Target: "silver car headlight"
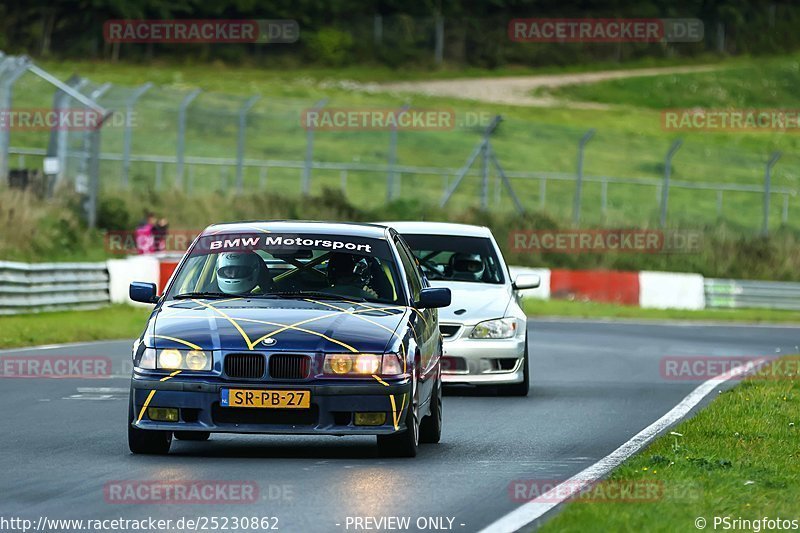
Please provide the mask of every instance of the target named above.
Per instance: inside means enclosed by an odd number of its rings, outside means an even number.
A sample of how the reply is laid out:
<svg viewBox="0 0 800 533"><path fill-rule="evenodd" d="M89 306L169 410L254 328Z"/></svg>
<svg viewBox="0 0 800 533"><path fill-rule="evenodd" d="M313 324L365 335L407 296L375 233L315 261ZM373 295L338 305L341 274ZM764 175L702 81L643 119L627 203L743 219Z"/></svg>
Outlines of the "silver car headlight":
<svg viewBox="0 0 800 533"><path fill-rule="evenodd" d="M144 369L178 370L199 371L210 371L213 364L213 359L211 351L166 349L158 350L151 348L145 348L135 365L136 367Z"/></svg>
<svg viewBox="0 0 800 533"><path fill-rule="evenodd" d="M500 319L495 319L482 322L476 325L469 337L479 339L502 339L511 338L515 336L517 332L517 320L514 318L502 318Z"/></svg>

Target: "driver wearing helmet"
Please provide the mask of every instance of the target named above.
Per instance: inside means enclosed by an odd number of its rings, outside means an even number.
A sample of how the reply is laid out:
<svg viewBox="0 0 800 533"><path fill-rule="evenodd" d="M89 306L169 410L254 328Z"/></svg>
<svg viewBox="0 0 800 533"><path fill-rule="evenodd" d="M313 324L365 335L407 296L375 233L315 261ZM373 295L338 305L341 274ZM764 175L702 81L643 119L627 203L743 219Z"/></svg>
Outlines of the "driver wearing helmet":
<svg viewBox="0 0 800 533"><path fill-rule="evenodd" d="M330 291L343 296L370 299L377 299L378 295L369 285L372 277L369 258L352 254L336 252L332 253L328 261L327 272L328 281L330 285Z"/></svg>
<svg viewBox="0 0 800 533"><path fill-rule="evenodd" d="M454 253L450 259L449 264L452 275L452 280L457 281L481 281L485 271L485 264L479 254L463 253Z"/></svg>
<svg viewBox="0 0 800 533"><path fill-rule="evenodd" d="M217 282L220 290L226 294L239 295L255 293L264 294L271 288L271 278L264 262L259 255L254 252L225 252L218 255L216 268Z"/></svg>

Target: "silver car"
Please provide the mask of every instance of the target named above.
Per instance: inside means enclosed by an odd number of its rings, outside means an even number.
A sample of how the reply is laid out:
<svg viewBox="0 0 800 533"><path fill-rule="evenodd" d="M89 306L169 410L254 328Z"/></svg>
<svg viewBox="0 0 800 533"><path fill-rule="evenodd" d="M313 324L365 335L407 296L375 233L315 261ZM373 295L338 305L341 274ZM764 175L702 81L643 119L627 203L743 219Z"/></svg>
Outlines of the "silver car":
<svg viewBox="0 0 800 533"><path fill-rule="evenodd" d="M539 277L531 274L519 274L513 281L496 241L488 228L469 225L427 222L385 222L384 224L395 228L404 238L418 259L421 268L432 286L450 288L452 296L451 306L439 310L440 329L443 339L443 383L453 385L496 386L505 394L523 396L528 395L530 369L527 344L526 316L520 305L519 290L539 287Z"/></svg>

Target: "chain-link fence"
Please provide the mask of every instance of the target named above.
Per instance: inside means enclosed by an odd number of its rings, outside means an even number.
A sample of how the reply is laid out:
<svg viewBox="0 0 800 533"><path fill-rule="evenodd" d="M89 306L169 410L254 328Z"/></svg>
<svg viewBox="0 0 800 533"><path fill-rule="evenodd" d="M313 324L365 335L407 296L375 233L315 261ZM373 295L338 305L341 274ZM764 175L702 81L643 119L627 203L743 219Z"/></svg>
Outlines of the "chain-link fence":
<svg viewBox="0 0 800 533"><path fill-rule="evenodd" d="M93 223L99 190L164 191L178 189L190 193L268 190L286 195L317 194L325 188L339 188L356 204L409 200L453 208L476 206L491 210L543 211L560 220L593 225L707 225L724 218L756 231L792 224L791 209L795 201L799 162L797 154L782 153L767 170L772 153L739 148L655 135L537 123L515 116L498 117L478 109L422 109L399 102L392 106L357 105L341 97L321 100L229 95L156 87L148 83L133 87L116 86L75 76L63 83L40 71L26 58L2 58L0 74L0 95L5 109L78 109L97 112L104 118L93 128L1 128L0 159L5 168L45 169L51 194L58 185L73 188L87 197L87 218ZM311 121L308 114L354 118L367 111L376 117L432 116L445 119L395 128L373 122L357 122L355 127ZM19 75L34 69L35 76Z"/></svg>

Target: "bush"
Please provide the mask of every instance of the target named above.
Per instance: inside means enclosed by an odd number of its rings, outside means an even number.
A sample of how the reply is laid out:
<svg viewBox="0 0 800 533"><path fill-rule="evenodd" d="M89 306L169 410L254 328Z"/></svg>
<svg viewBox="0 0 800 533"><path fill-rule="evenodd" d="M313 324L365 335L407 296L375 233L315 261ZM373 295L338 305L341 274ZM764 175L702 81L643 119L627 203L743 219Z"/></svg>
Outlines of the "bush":
<svg viewBox="0 0 800 533"><path fill-rule="evenodd" d="M308 47L309 51L312 55L312 60L326 65L335 66L340 66L346 63L353 44L353 39L351 34L334 28L323 28L310 36L308 39Z"/></svg>
<svg viewBox="0 0 800 533"><path fill-rule="evenodd" d="M97 224L100 229L113 230L123 230L130 229L132 222L131 214L128 210L126 203L120 198L114 197L108 197L106 198L101 198L98 204L97 219Z"/></svg>

